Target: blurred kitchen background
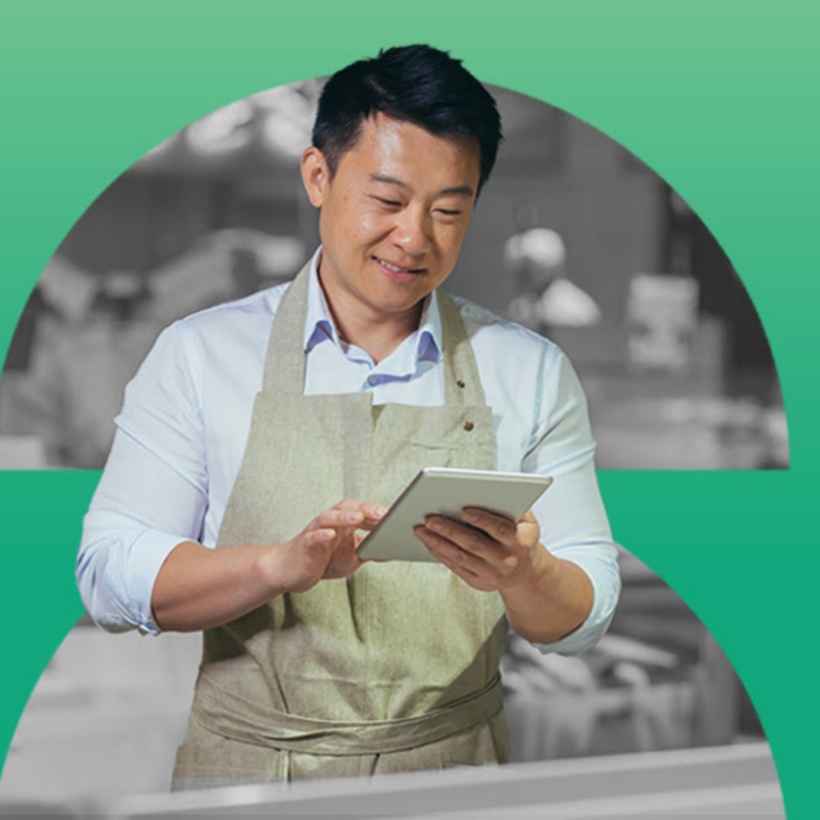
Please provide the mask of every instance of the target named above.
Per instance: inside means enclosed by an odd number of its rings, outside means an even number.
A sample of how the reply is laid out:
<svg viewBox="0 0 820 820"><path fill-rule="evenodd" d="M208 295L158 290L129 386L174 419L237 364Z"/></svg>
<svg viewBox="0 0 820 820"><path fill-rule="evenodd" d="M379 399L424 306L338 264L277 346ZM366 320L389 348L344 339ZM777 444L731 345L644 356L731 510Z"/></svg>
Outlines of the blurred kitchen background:
<svg viewBox="0 0 820 820"><path fill-rule="evenodd" d="M587 390L600 469L786 469L789 439L777 374L759 318L730 262L707 229L682 199L637 158L599 132L555 107L493 86L502 114L506 136L494 174L480 199L464 249L447 287L554 338L569 354ZM292 278L318 243L316 214L302 191L297 160L307 146L320 79L266 91L218 111L167 139L116 180L89 208L65 239L40 279L22 315L0 379L0 469L102 468L125 386L161 329L182 315ZM730 664L698 619L654 572L623 550L624 597L609 636L581 659L546 656L512 637L505 658L506 707L517 761L733 744L764 738L754 710ZM6 760L0 803L36 798L76 806L133 793L167 790L173 756L184 729L199 652L198 635L107 635L83 619L60 647L33 694Z"/></svg>

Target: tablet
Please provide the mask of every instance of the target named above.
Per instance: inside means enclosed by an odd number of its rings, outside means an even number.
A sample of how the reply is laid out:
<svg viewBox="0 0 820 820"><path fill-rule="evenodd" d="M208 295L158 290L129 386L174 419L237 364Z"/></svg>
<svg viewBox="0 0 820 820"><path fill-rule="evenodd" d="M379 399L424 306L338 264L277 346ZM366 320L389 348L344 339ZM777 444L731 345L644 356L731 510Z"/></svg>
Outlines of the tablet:
<svg viewBox="0 0 820 820"><path fill-rule="evenodd" d="M358 549L359 556L364 559L419 561L437 561L413 534L413 527L424 523L427 516L437 514L458 520L464 507L478 507L517 521L535 502L552 483L552 478L543 475L449 468L429 467L420 471L390 508L378 525L365 537Z"/></svg>

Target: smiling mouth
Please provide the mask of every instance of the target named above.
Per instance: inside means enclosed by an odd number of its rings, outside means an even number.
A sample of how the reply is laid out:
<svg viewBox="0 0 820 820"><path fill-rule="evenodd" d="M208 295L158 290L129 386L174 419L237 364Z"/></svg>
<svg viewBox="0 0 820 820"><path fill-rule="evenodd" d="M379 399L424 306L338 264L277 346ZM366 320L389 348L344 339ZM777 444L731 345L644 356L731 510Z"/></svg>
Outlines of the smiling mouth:
<svg viewBox="0 0 820 820"><path fill-rule="evenodd" d="M399 266L375 256L372 258L382 267L391 272L398 274L419 274L423 272L425 268L412 268Z"/></svg>

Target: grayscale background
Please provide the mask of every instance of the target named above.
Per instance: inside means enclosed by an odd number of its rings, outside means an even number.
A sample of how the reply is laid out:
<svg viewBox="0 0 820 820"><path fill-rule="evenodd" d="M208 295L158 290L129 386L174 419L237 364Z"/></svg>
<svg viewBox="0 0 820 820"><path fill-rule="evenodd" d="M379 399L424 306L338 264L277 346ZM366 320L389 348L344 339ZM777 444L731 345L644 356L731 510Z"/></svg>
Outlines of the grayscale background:
<svg viewBox="0 0 820 820"><path fill-rule="evenodd" d="M491 86L501 110L506 138L491 180L483 191L459 262L446 287L547 334L564 348L578 371L589 399L599 469L787 469L788 437L776 369L756 313L726 255L687 204L638 159L590 126L539 101ZM0 381L0 469L103 468L123 390L162 327L189 313L288 280L318 245L317 217L302 191L297 161L309 137L320 80L266 91L213 113L161 144L114 182L78 221L46 268L21 318ZM719 804L721 815L783 817L778 787L758 718L730 663L696 617L653 572L623 550L624 595L611 631L595 649L578 658L548 656L512 637L504 661L506 708L516 760L527 777L572 780L574 768L585 773L583 788L555 786L564 801L580 800L573 816L605 816L594 801L611 794L614 772L628 785L619 800L624 816L707 816ZM40 803L78 814L103 813L120 797L167 792L173 758L185 725L199 653L198 635L107 635L84 618L69 635L43 674L17 729L0 786L0 815ZM381 815L377 804L358 805L343 794L335 812L315 806L315 814ZM434 816L412 800L392 810L392 814ZM669 759L667 783L651 774ZM544 806L519 816L552 816ZM737 754L758 761L739 766ZM146 812L165 810L149 801Z"/></svg>

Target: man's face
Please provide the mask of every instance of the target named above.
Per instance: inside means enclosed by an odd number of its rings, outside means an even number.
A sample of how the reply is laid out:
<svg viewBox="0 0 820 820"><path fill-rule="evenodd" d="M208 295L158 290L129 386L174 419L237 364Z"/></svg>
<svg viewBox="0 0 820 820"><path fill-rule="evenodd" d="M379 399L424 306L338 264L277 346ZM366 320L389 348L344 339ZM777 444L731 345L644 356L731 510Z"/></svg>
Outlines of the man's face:
<svg viewBox="0 0 820 820"><path fill-rule="evenodd" d="M480 151L477 141L440 138L415 125L378 115L363 122L357 143L341 157L332 180L323 154L315 148L306 150L302 163L303 179L312 204L321 208L320 231L323 247L319 273L325 292L338 319L353 317L367 322L404 321L417 316L417 304L449 276L455 265L474 206L480 176Z"/></svg>

